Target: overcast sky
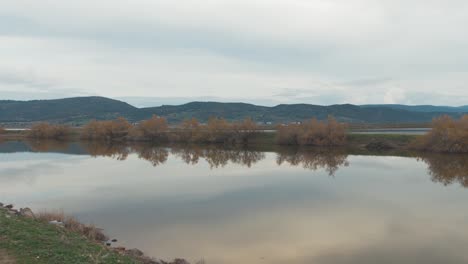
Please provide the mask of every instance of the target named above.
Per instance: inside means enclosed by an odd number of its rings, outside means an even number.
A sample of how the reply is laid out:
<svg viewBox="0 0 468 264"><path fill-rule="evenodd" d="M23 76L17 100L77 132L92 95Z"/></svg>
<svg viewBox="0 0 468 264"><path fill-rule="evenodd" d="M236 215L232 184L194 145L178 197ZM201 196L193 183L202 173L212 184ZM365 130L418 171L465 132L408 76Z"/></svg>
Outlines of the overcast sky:
<svg viewBox="0 0 468 264"><path fill-rule="evenodd" d="M339 103L383 103L463 105L468 103L468 0L183 0L41 0L0 0L0 99L29 99L95 95L133 100L200 100L204 98L226 101L245 101L264 104L293 103L334 104Z"/></svg>

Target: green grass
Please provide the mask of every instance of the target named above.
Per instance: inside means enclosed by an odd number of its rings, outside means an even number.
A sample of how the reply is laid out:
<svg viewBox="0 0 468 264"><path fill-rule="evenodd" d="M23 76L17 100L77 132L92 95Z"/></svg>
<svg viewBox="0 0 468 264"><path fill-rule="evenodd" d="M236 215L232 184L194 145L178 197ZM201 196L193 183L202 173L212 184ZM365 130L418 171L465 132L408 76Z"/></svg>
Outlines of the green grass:
<svg viewBox="0 0 468 264"><path fill-rule="evenodd" d="M52 263L50 264L74 263L140 263L125 256L123 256L111 251L102 245L88 240L79 234L68 231L63 228L54 226L50 224L27 218L13 216L7 217L4 209L0 209L0 249L4 249L11 255L16 258L17 263Z"/></svg>

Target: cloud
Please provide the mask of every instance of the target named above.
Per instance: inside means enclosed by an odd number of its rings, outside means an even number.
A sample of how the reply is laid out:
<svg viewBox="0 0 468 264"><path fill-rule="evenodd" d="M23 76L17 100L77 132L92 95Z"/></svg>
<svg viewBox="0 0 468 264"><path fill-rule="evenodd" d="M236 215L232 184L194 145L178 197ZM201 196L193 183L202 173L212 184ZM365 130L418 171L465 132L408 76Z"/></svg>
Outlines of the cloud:
<svg viewBox="0 0 468 264"><path fill-rule="evenodd" d="M445 98L444 103L457 104L468 97L467 91L459 86L468 80L462 73L468 72L468 38L460 25L468 24L468 2L459 0L445 1L361 0L339 1L228 0L178 1L152 0L122 1L97 1L86 0L75 2L53 0L41 1L16 0L3 2L0 12L0 68L12 68L35 75L4 76L0 89L0 95L13 90L10 86L24 86L20 90L43 88L44 95L57 93L41 87L46 85L63 90L64 94L96 94L113 97L141 96L164 97L205 97L240 98L239 94L275 101L282 97L287 101L307 100L320 104L355 102L371 103L394 102L422 102L423 98L411 97L412 94L424 92L431 95L434 104L439 104L438 98ZM297 89L299 93L289 96L280 96L284 89ZM397 96L394 89L403 89L405 97Z"/></svg>

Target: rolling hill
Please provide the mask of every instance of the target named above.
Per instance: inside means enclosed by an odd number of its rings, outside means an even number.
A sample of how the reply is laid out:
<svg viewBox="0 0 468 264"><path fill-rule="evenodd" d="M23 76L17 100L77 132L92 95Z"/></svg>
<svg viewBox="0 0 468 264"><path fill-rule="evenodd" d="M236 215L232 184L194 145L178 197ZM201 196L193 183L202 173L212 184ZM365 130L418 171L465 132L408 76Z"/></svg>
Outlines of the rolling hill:
<svg viewBox="0 0 468 264"><path fill-rule="evenodd" d="M443 111L444 107L431 106L434 111L428 111L429 105L425 111L420 111L412 106L397 105L370 105L360 106L348 104L324 106L305 104L294 104L288 105L284 104L272 107L261 106L243 103L193 102L180 105L165 105L157 107L137 108L127 103L120 101L103 97L77 97L64 99L48 100L20 101L4 100L0 101L0 123L20 122L22 123L43 121L82 124L92 119L105 120L122 116L132 121L137 121L150 118L153 114L165 117L173 123L194 117L203 122L214 116L223 117L229 120L239 120L249 116L256 121L277 123L295 121L301 121L313 117L323 119L332 114L339 120L354 123L408 123L427 122L440 115L447 114L456 117L468 112L467 108L460 107L458 111Z"/></svg>
<svg viewBox="0 0 468 264"><path fill-rule="evenodd" d="M127 116L133 111L139 110L138 109L124 102L102 97L77 97L71 98L49 100L17 101L7 100L0 101L0 122L28 122L41 121L64 122L80 122L80 120L86 121L92 119L108 119L115 118L119 116Z"/></svg>
<svg viewBox="0 0 468 264"><path fill-rule="evenodd" d="M422 112L436 112L457 113L464 113L468 112L468 105L456 107L448 106L444 106L422 105L411 105L391 104L380 104L375 105L361 105L361 107L369 107L373 108L378 107L383 107L387 108L405 110L409 111Z"/></svg>

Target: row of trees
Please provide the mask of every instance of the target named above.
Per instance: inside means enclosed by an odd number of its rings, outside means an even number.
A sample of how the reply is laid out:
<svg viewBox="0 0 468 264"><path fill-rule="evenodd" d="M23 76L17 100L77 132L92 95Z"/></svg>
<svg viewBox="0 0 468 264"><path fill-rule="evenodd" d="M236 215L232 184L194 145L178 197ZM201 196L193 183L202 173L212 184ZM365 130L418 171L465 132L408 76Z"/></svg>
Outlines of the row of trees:
<svg viewBox="0 0 468 264"><path fill-rule="evenodd" d="M428 151L443 152L450 152L455 153L468 152L468 115L464 115L459 119L454 119L449 116L446 115L436 118L432 122L432 129L425 135L417 140L414 144L417 149Z"/></svg>
<svg viewBox="0 0 468 264"><path fill-rule="evenodd" d="M114 141L129 140L142 141L165 142L169 141L178 142L192 142L215 143L247 143L258 130L257 126L250 118L240 122L228 122L227 120L218 118L211 118L206 125L202 125L195 119L186 120L177 127L170 129L166 119L162 117L154 116L151 119L143 121L136 125L132 125L122 117L111 121L93 121L86 125L82 130L81 137L84 139L101 139Z"/></svg>
<svg viewBox="0 0 468 264"><path fill-rule="evenodd" d="M102 121L91 121L80 130L80 138L90 140L123 141L129 140L134 141L171 142L217 143L248 143L259 130L259 128L250 118L237 122L230 122L221 118L212 118L205 124L201 124L195 119L186 120L176 127L170 129L166 119L162 117L154 116L151 119L143 121L136 125L132 125L123 117L114 120ZM66 126L62 125L54 125L46 123L41 123L32 127L27 136L33 138L56 139L65 139L72 134L73 130Z"/></svg>
<svg viewBox="0 0 468 264"><path fill-rule="evenodd" d="M80 138L88 140L126 141L177 142L200 143L222 143L247 144L253 140L260 129L254 121L249 118L242 121L230 122L221 118L210 118L206 124L201 124L194 118L183 122L176 127L170 128L165 118L154 116L135 125L130 124L125 118L105 121L91 121L80 130ZM319 121L315 119L299 124L279 126L277 136L277 144L296 145L334 146L346 144L346 125L338 122L331 116L325 121ZM46 123L34 125L28 135L33 138L58 139L65 139L70 136L73 130L63 125L53 125Z"/></svg>
<svg viewBox="0 0 468 264"><path fill-rule="evenodd" d="M286 126L279 126L277 134L277 143L287 145L302 145L325 146L338 146L346 144L347 127L346 124L338 122L330 115L326 121L319 121L315 118L309 121L299 124L294 124Z"/></svg>

